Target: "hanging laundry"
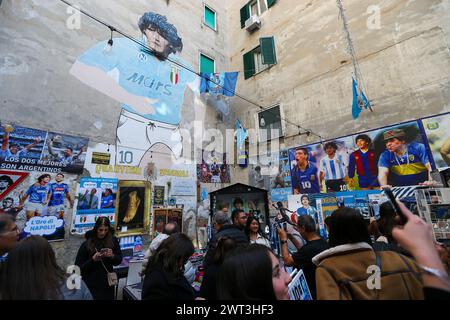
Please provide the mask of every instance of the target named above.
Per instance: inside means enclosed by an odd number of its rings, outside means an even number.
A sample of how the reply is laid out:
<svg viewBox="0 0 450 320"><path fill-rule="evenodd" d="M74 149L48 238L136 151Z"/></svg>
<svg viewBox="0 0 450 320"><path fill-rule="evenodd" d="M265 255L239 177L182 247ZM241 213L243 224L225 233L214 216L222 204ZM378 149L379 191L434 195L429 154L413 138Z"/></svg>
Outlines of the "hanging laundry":
<svg viewBox="0 0 450 320"><path fill-rule="evenodd" d="M235 95L235 90L238 76L238 72L226 72L224 73L200 73L201 77L200 89L200 93L209 93L212 95L222 95L231 97Z"/></svg>

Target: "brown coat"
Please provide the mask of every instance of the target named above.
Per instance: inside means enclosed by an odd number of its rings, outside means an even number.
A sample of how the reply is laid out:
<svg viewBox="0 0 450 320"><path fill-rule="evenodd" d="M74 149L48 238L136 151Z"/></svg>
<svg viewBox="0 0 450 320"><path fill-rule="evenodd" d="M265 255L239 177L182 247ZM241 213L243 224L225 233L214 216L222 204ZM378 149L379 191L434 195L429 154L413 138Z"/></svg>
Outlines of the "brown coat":
<svg viewBox="0 0 450 320"><path fill-rule="evenodd" d="M395 252L389 251L375 253L370 245L366 243L357 243L338 246L325 251L313 258L313 262L318 266L316 270L317 300L322 300L402 300L421 300L424 298L420 271L412 260ZM368 281L369 277L373 278L374 271L368 273L368 267L372 265L379 265L381 270L381 285L380 289L369 289L368 284L374 284L373 280Z"/></svg>

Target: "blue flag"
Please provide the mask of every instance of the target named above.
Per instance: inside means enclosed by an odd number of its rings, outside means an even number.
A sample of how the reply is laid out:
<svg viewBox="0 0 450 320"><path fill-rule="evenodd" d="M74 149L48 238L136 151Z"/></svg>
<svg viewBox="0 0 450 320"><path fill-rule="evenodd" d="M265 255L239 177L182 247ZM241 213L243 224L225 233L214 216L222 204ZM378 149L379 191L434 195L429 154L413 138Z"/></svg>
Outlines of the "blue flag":
<svg viewBox="0 0 450 320"><path fill-rule="evenodd" d="M358 118L363 108L368 109L370 105L368 100L364 94L363 92L358 89L356 80L352 77L353 85L353 95L352 114L354 119Z"/></svg>
<svg viewBox="0 0 450 320"><path fill-rule="evenodd" d="M207 199L208 193L206 189L206 188L203 187L201 193L201 200L204 201Z"/></svg>
<svg viewBox="0 0 450 320"><path fill-rule="evenodd" d="M237 85L238 72L227 72L225 73L200 73L201 77L200 89L200 93L209 93L213 95L222 95L231 97L235 95L236 83Z"/></svg>

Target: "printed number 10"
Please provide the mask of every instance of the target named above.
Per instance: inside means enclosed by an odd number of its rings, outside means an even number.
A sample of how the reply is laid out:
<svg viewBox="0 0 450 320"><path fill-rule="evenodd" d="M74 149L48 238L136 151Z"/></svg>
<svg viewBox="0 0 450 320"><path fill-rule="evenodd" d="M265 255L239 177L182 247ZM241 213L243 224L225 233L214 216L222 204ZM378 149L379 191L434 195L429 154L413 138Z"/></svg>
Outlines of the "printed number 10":
<svg viewBox="0 0 450 320"><path fill-rule="evenodd" d="M120 163L122 163L131 164L133 161L133 153L129 151L123 152L125 151L121 151L119 152L120 156Z"/></svg>
<svg viewBox="0 0 450 320"><path fill-rule="evenodd" d="M310 189L311 187L311 182L309 181L300 182L302 183L303 190L304 189Z"/></svg>

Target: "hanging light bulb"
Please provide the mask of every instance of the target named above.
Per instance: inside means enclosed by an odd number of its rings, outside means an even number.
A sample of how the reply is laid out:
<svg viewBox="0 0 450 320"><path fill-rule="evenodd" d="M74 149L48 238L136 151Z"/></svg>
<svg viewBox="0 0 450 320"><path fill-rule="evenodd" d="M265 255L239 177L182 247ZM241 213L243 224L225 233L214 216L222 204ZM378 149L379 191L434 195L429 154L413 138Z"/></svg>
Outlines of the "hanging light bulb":
<svg viewBox="0 0 450 320"><path fill-rule="evenodd" d="M266 125L266 123L264 117L261 117L260 122L260 127L265 127Z"/></svg>
<svg viewBox="0 0 450 320"><path fill-rule="evenodd" d="M112 53L113 45L113 33L114 29L111 27L110 28L111 32L111 36L108 42L104 48L103 51L104 54L108 55Z"/></svg>

